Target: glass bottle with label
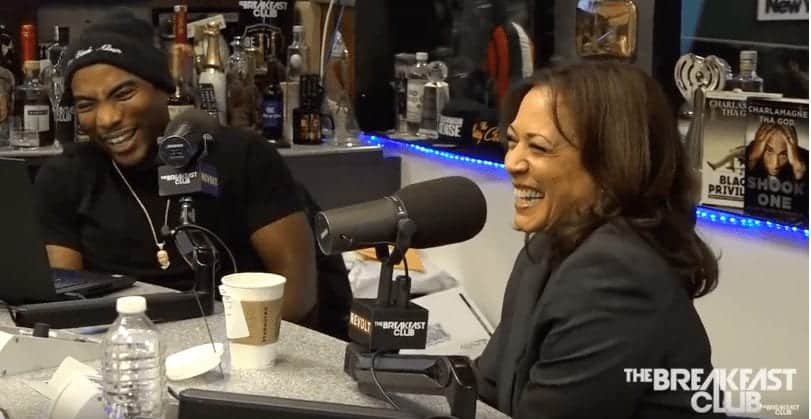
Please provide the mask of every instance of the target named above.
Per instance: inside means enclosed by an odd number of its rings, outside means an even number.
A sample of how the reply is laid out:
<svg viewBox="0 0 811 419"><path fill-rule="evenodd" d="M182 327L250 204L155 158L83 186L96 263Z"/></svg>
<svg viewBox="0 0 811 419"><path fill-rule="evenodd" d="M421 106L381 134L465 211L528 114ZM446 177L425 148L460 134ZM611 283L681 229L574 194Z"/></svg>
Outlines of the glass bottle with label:
<svg viewBox="0 0 811 419"><path fill-rule="evenodd" d="M725 89L728 90L737 90L745 92L763 92L763 78L759 77L756 72L757 68L757 63L758 53L754 50L742 50L739 56L739 73L730 80L728 80Z"/></svg>
<svg viewBox="0 0 811 419"><path fill-rule="evenodd" d="M64 90L64 73L67 59L62 56L69 43L69 27L63 26L55 26L55 43L50 46L46 51L46 55L51 64L50 76L48 78L50 82L50 88L49 90L52 109L54 115L55 141L61 143L74 142L76 137L76 126L73 106L62 106L61 101Z"/></svg>
<svg viewBox="0 0 811 419"><path fill-rule="evenodd" d="M236 35L231 43L233 52L229 59L227 74L228 116L230 126L253 128L256 123L256 92L254 76L254 62L244 50L243 38Z"/></svg>
<svg viewBox="0 0 811 419"><path fill-rule="evenodd" d="M299 96L299 106L292 111L292 117L293 141L295 144L310 145L322 144L322 129L321 124L322 116L320 110L320 106L323 99L323 89L320 85L320 77L316 74L305 74L300 77Z"/></svg>
<svg viewBox="0 0 811 419"><path fill-rule="evenodd" d="M178 115L190 109L195 108L195 103L193 95L189 93L194 70L193 61L193 51L192 47L189 43L187 33L187 5L174 5L174 43L171 49L171 66L170 70L175 86L175 91L168 98L169 119L173 119Z"/></svg>
<svg viewBox="0 0 811 419"><path fill-rule="evenodd" d="M416 58L414 54L406 53L400 53L395 55L394 79L392 83L394 94L394 106L396 118L395 125L395 134L408 134L407 123L408 83L408 75L412 67L416 62Z"/></svg>
<svg viewBox="0 0 811 419"><path fill-rule="evenodd" d="M309 47L304 41L303 25L295 25L293 28L293 39L287 50L287 81L299 81L301 75L310 72L309 57Z"/></svg>
<svg viewBox="0 0 811 419"><path fill-rule="evenodd" d="M417 62L412 68L408 76L407 93L408 97L407 102L406 118L408 133L417 137L419 131L422 119L422 101L425 85L428 81L426 72L428 56L427 52L417 52L416 57Z"/></svg>
<svg viewBox="0 0 811 419"><path fill-rule="evenodd" d="M34 25L27 24L22 27L21 35L24 81L16 88L15 97L14 115L16 119L12 123L10 141L11 145L19 147L40 147L53 145L54 139L53 121L48 87L41 83L39 78L40 68L40 63L37 57L36 29Z"/></svg>
<svg viewBox="0 0 811 419"><path fill-rule="evenodd" d="M262 134L265 139L278 146L288 146L283 137L284 118L283 94L280 85L280 81L274 74L263 93L262 104Z"/></svg>
<svg viewBox="0 0 811 419"><path fill-rule="evenodd" d="M428 82L425 84L422 101L420 136L427 138L437 138L440 114L449 100L450 96L448 83L445 81L448 74L448 67L441 61L434 61L427 65L425 72Z"/></svg>
<svg viewBox="0 0 811 419"><path fill-rule="evenodd" d="M214 22L207 24L203 32L207 39L207 46L203 70L199 77L199 85L209 84L214 92L219 123L222 125L227 125L227 116L226 77L219 53L220 49L220 34L218 25Z"/></svg>
<svg viewBox="0 0 811 419"><path fill-rule="evenodd" d="M285 80L286 74L286 70L280 59L280 33L276 31L272 31L266 34L267 41L264 49L263 62L262 66L264 70L261 80L257 80L256 84L259 95L259 99L257 103L257 110L259 115L258 130L264 133L265 129L265 121L264 117L265 109L265 96L272 84L276 85L273 89L277 90L282 96L280 104L284 105L283 94L280 83ZM278 141L280 146L286 146L289 142L280 143L284 140L280 137L276 139L275 135L273 141ZM281 123L285 122L283 107Z"/></svg>

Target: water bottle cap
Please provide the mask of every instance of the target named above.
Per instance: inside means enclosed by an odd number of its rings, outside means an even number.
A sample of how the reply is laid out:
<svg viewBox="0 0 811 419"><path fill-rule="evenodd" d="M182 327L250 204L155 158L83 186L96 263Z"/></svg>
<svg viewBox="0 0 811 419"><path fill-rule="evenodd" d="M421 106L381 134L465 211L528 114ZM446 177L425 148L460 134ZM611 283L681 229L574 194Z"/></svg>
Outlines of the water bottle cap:
<svg viewBox="0 0 811 419"><path fill-rule="evenodd" d="M419 60L427 60L428 58L428 53L426 52L417 52L416 55L416 59Z"/></svg>
<svg viewBox="0 0 811 419"><path fill-rule="evenodd" d="M129 296L118 298L116 304L116 309L118 313L125 314L131 314L142 313L146 311L146 299L141 296Z"/></svg>

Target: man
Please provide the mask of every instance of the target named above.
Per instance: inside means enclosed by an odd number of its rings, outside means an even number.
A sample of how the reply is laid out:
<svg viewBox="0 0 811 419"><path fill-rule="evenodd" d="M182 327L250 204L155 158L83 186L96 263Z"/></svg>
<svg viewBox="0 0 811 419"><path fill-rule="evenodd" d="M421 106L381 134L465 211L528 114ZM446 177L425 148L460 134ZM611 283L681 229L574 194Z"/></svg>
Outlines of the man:
<svg viewBox="0 0 811 419"><path fill-rule="evenodd" d="M78 144L72 154L50 161L40 170L36 182L48 256L52 267L126 273L145 281L180 289L188 289L192 284L192 271L166 233L179 224L180 208L176 201L158 196L156 139L162 134L168 122L167 98L174 90L165 54L154 46L151 25L124 11L119 11L86 29L78 40L67 51L66 100L74 103L78 122L91 139L91 144ZM207 161L218 169L220 197L195 197L196 223L214 231L227 243L236 257L240 271L268 271L287 277L282 315L284 319L311 326L315 324L317 291L314 243L308 221L296 196L295 184L279 154L269 144L231 128L223 128L216 136Z"/></svg>
<svg viewBox="0 0 811 419"><path fill-rule="evenodd" d="M800 181L805 177L807 170L807 150L798 146L797 133L793 126L766 122L761 124L755 134L754 139L747 148L748 176L754 176L763 177L767 176L777 178L782 181L788 180L793 181Z"/></svg>

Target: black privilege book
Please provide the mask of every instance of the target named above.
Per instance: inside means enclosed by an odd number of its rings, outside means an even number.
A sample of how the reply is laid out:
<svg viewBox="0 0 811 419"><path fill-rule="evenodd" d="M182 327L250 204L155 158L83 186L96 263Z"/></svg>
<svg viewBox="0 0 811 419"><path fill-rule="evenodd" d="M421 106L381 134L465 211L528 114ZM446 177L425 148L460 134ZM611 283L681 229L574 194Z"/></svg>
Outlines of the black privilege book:
<svg viewBox="0 0 811 419"><path fill-rule="evenodd" d="M702 116L702 143L701 174L702 180L701 203L743 209L745 176L744 171L744 152L746 141L745 137L747 126L747 98L745 94L723 91L710 91L705 93Z"/></svg>
<svg viewBox="0 0 811 419"><path fill-rule="evenodd" d="M744 210L748 213L765 216L781 221L793 224L808 224L808 149L809 145L808 132L808 100L790 99L759 99L747 100L747 119L745 161L746 184L744 202Z"/></svg>

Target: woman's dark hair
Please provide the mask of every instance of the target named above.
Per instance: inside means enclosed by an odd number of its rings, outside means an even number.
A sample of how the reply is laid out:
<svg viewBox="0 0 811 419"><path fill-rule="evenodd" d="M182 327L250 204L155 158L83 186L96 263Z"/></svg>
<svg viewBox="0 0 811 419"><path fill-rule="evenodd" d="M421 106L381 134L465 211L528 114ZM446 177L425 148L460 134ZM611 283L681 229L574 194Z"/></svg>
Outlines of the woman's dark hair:
<svg viewBox="0 0 811 419"><path fill-rule="evenodd" d="M515 86L502 105L502 122L507 125L514 120L524 96L535 87L545 87L554 98L554 121L559 132L581 152L582 165L602 191L591 211L560 223L549 234L554 244L553 263L558 263L571 252L597 227L607 222L624 222L656 250L677 272L689 294L695 298L705 295L717 286L718 266L714 254L695 232L695 198L698 184L688 165L677 128L673 110L659 84L640 69L628 64L613 62L591 62L545 69ZM572 117L564 130L557 109L563 105ZM566 137L567 132L573 134L575 138Z"/></svg>

